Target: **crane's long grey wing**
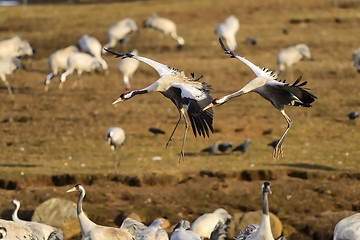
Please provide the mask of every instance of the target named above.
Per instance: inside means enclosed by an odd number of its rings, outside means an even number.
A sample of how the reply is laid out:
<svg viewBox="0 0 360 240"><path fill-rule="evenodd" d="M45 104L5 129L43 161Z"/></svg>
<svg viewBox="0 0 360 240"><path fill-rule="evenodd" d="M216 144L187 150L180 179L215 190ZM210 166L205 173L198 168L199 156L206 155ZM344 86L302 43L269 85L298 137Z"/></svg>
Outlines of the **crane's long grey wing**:
<svg viewBox="0 0 360 240"><path fill-rule="evenodd" d="M152 67L157 71L161 78L162 76L174 74L177 72L176 70L169 67L168 66L155 61L148 58L135 55L129 53L125 54L117 53L109 50L105 48L106 51L115 55L118 57L127 58L133 58L137 60L145 63Z"/></svg>
<svg viewBox="0 0 360 240"><path fill-rule="evenodd" d="M227 49L224 45L221 39L219 37L219 41L222 47L225 51L225 53L229 54L233 57L236 58L241 61L245 64L254 72L256 76L270 75L270 72L267 71L267 69L263 69L257 66L249 61L243 57L238 56L237 54Z"/></svg>
<svg viewBox="0 0 360 240"><path fill-rule="evenodd" d="M275 90L282 91L284 92L281 96L285 96L285 91L292 94L302 102L300 103L291 104L297 106L300 105L306 107L311 107L311 103L314 102L317 97L300 86L305 86L306 82L299 84L299 79L293 84L289 84L281 82L270 82L266 84L267 86L272 88ZM288 103L283 103L286 104L290 104Z"/></svg>
<svg viewBox="0 0 360 240"><path fill-rule="evenodd" d="M160 63L153 60L149 59L145 57L137 56L133 55L131 58L137 59L137 60L145 63L152 67L157 71L161 78L162 77L166 75L176 74L177 70L171 68L166 65Z"/></svg>

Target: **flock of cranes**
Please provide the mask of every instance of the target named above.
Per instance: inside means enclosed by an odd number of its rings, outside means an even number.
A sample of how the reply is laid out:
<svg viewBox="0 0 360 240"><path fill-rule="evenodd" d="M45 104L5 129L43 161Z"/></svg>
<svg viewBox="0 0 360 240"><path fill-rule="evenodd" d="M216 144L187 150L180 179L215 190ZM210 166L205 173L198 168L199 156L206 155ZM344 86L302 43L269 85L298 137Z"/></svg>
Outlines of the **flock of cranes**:
<svg viewBox="0 0 360 240"><path fill-rule="evenodd" d="M202 239L219 240L224 240L227 236L227 224L232 220L232 216L224 209L220 208L211 213L206 213L200 216L191 224L188 220L181 219L177 225L171 228L170 239L166 230L162 228L164 222L164 218L156 219L148 226L131 218L125 218L120 227L111 227L99 225L95 223L84 213L82 205L86 192L83 185L78 184L66 191L69 192L78 192L77 211L77 215L83 240L175 240L198 240ZM20 201L14 198L12 202L15 206L11 221L4 220L0 220L0 239L8 239L12 240L19 239L42 240L65 240L64 235L61 229L37 222L20 220L17 215L20 207ZM268 194L271 193L270 188L270 183L264 182L261 189L263 202L262 206L262 216L260 224L255 223L248 226L238 234L235 240L255 239L274 240L271 230L269 211ZM278 239L286 239L282 237Z"/></svg>
<svg viewBox="0 0 360 240"><path fill-rule="evenodd" d="M86 192L83 185L78 184L66 191L69 192L78 192L77 211L77 215L83 240L170 240L198 240L202 239L217 240L223 240L227 239L227 226L233 217L225 209L220 208L211 213L206 213L198 217L191 225L189 221L183 219L180 220L177 225L170 228L170 237L165 229L161 228L164 222L164 218L156 219L148 226L129 217L124 219L120 227L111 227L99 225L95 223L84 213L82 205ZM25 221L18 218L18 213L20 206L20 201L14 198L11 202L15 205L11 221L0 219L0 239L6 239L13 240L17 239L44 240L65 240L64 235L61 229L42 223L30 221ZM237 240L274 240L270 222L269 199L269 194L272 193L269 182L264 182L261 187L262 201L262 214L260 223L253 223L242 229L234 239ZM343 219L337 223L334 229L333 240L357 240L360 236L359 230L360 218L360 214L358 213ZM285 237L279 236L278 240L285 240Z"/></svg>
<svg viewBox="0 0 360 240"><path fill-rule="evenodd" d="M155 92L159 92L174 103L179 113L179 118L167 141L166 147L172 142L174 134L181 120L185 120L185 128L179 158L179 162L185 158L185 143L188 129L190 124L195 137L200 136L207 137L214 132L213 123L213 107L221 106L232 99L251 92L257 93L272 104L285 118L287 127L282 136L273 143L268 144L274 147L273 157L278 158L283 155L283 144L292 124L290 117L285 113L284 106L295 106L310 107L317 97L304 88L306 81L301 82L301 76L292 84L276 79L279 74L297 62L306 58L313 59L309 47L305 44L300 44L281 50L277 56L278 70L273 73L267 69L258 67L248 60L236 54L237 45L235 36L241 25L235 16L230 16L216 27L215 32L219 37L219 42L225 53L247 65L254 73L256 77L250 81L241 89L229 95L213 98L210 94L211 89L209 84L201 81L202 76L196 78L193 72L188 76L183 72L146 57L140 56L136 49L129 53L117 53L108 49L115 47L119 40L126 41L127 34L139 30L134 20L127 18L109 27L107 32L108 42L103 47L96 38L86 35L80 37L76 46L72 45L58 50L51 55L48 62L50 72L46 77L44 83L46 92L52 79L56 76L60 76L60 89L68 76L76 71L79 79L83 72L90 72L101 69L108 71L107 62L102 58L102 54L108 52L122 58L117 68L122 74L126 92L112 103L116 104L128 100L135 96ZM127 217L119 228L102 226L95 224L83 213L82 204L85 194L85 188L79 183L67 192L78 192L77 213L83 240L95 240L102 239L117 240L138 239L143 240L154 239L165 240L169 238L168 234L161 226L163 219L157 219L148 226ZM201 216L191 224L186 220L181 220L173 229L170 239L177 240L187 239L191 240L207 238L212 240L223 239L226 232L226 225L232 216L224 209L220 208L210 213ZM60 240L65 238L61 230L44 224L20 220L17 215L20 205L19 200L15 199L11 202L16 206L11 222L0 221L0 239L35 239ZM6 75L12 74L16 69L25 67L17 57L22 56L32 56L35 51L28 42L17 37L0 42L0 77L8 89L10 95L14 96L10 86L6 79ZM250 239L273 240L270 224L268 196L271 192L269 183L265 182L262 186L261 192L263 199L261 225L252 224L240 232L235 240ZM183 48L185 41L177 32L176 24L172 21L153 14L144 21L144 27L151 27L169 36L175 40L179 49ZM139 90L131 90L130 80L138 67L139 62L143 62L156 70L159 75L158 79L148 86ZM334 231L334 239L344 239L350 235L357 237L358 216L352 216L338 223ZM121 147L125 141L125 132L122 128L112 127L106 133L106 139L113 150ZM232 148L232 143L215 144L209 148L209 152L213 153L218 150ZM360 48L353 53L354 64L360 73ZM252 139L247 139L244 143L232 150L246 152L250 145ZM356 112L348 114L349 119L355 119L360 115ZM222 39L226 42L227 47L223 44Z"/></svg>

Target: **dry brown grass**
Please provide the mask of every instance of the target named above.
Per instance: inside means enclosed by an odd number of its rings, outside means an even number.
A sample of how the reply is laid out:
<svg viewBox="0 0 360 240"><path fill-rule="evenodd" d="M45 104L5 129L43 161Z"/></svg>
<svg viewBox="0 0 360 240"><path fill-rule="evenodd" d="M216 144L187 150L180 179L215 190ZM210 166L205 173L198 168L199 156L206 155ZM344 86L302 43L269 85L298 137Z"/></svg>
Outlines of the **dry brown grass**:
<svg viewBox="0 0 360 240"><path fill-rule="evenodd" d="M360 5L354 1L339 1L340 7L335 7L332 1L294 1L272 0L268 1L236 0L217 1L198 0L194 1L146 1L104 4L18 6L0 9L0 38L5 39L17 34L31 42L37 49L37 56L32 60L23 60L30 71L17 71L10 81L16 96L15 102L10 101L5 88L1 86L0 95L2 100L0 119L0 171L3 179L22 179L21 172L26 176L41 174L49 175L87 173L114 173L114 163L111 152L104 139L107 128L117 125L125 129L127 136L126 144L119 153L122 165L118 173L124 175L179 174L197 172L201 170L235 172L250 169L277 169L300 168L310 172L313 165L342 172L357 172L359 167L360 139L359 122L346 119L347 112L360 110L359 75L351 63L351 52L359 47ZM132 34L130 43L116 46L116 51L127 52L134 48L138 49L140 54L186 72L204 76L203 80L211 84L214 89L212 96L221 96L239 89L254 77L253 73L242 63L223 54L214 31L215 25L232 13L239 18L241 26L237 36L239 48L235 51L261 67L276 70L276 55L281 48L303 42L309 45L315 60L297 63L292 70L294 79L290 78L291 74L285 72L280 77L292 82L299 74L308 82L308 86L318 98L311 109L288 107L286 111L294 123L284 144L285 157L275 161L271 158L272 150L267 144L281 135L286 126L286 121L272 105L255 94L248 94L215 109L214 126L218 131L208 139L194 138L190 129L185 147L187 155L184 162L178 165L178 155L183 134L183 125L179 125L172 147L165 149L165 143L178 118L178 114L173 104L158 93L154 93L136 97L127 102L112 106L112 102L123 92L123 84L117 69L118 60L109 55L104 56L110 67L110 75L92 74L83 76L84 89L70 87L76 76L69 77L62 92L57 89L58 78L54 78L47 93L43 92L43 81L47 73L47 57L57 49L75 43L82 34L93 35L105 44L107 27L122 18L129 17L134 18L140 27L139 33ZM153 12L172 19L178 24L178 34L184 37L186 44L182 51L177 51L173 40L141 27L142 21ZM200 150L217 141L232 141L235 146L247 138L252 138L251 150L244 154L230 154L210 156L199 154ZM156 71L142 64L132 80L132 88L141 89L157 79ZM166 130L166 135L154 137L146 129L153 126ZM244 43L246 37L253 37L259 42L255 47ZM289 35L284 35L281 31L285 25L289 30ZM153 156L162 156L162 161L152 161ZM263 131L270 129L272 134L262 135ZM334 19L341 19L339 24Z"/></svg>

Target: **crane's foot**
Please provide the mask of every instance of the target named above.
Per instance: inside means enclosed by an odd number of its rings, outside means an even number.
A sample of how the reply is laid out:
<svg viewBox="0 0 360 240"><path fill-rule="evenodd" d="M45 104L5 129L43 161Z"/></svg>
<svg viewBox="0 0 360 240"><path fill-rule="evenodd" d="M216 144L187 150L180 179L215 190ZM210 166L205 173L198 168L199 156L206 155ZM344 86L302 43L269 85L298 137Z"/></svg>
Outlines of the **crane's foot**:
<svg viewBox="0 0 360 240"><path fill-rule="evenodd" d="M166 148L170 145L172 145L173 138L169 138L166 144L165 148Z"/></svg>
<svg viewBox="0 0 360 240"><path fill-rule="evenodd" d="M282 158L283 156L283 150L282 146L276 146L273 151L273 160L274 158L279 159L280 155L281 155Z"/></svg>
<svg viewBox="0 0 360 240"><path fill-rule="evenodd" d="M184 157L185 155L183 150L181 150L179 158L179 163L181 163L181 158L184 163Z"/></svg>

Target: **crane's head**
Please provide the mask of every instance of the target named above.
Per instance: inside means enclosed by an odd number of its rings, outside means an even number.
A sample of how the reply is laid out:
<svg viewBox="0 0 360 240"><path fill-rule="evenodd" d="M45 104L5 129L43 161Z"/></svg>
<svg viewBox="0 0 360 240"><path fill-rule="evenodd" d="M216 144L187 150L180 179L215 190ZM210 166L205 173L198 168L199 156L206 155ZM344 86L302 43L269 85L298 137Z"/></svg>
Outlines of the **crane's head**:
<svg viewBox="0 0 360 240"><path fill-rule="evenodd" d="M271 194L272 193L270 187L270 183L268 182L264 182L264 184L262 186L262 192L265 193L270 193Z"/></svg>
<svg viewBox="0 0 360 240"><path fill-rule="evenodd" d="M129 93L125 93L121 94L119 98L112 103L114 105L117 103L130 99L132 96L132 92L127 92Z"/></svg>
<svg viewBox="0 0 360 240"><path fill-rule="evenodd" d="M147 90L133 90L135 91L131 91L126 93L121 94L119 98L115 101L114 100L113 105L119 102L121 102L129 99L138 94L144 94L150 92Z"/></svg>
<svg viewBox="0 0 360 240"><path fill-rule="evenodd" d="M81 185L83 184L78 184L76 185L70 189L66 191L67 193L76 191L80 192L84 192L85 190L83 186Z"/></svg>
<svg viewBox="0 0 360 240"><path fill-rule="evenodd" d="M15 206L19 206L20 205L20 201L16 198L15 198L13 199L12 199L11 203L15 205Z"/></svg>
<svg viewBox="0 0 360 240"><path fill-rule="evenodd" d="M215 98L209 105L204 108L203 107L203 111L207 110L209 108L219 106L225 103L226 102L225 98Z"/></svg>

